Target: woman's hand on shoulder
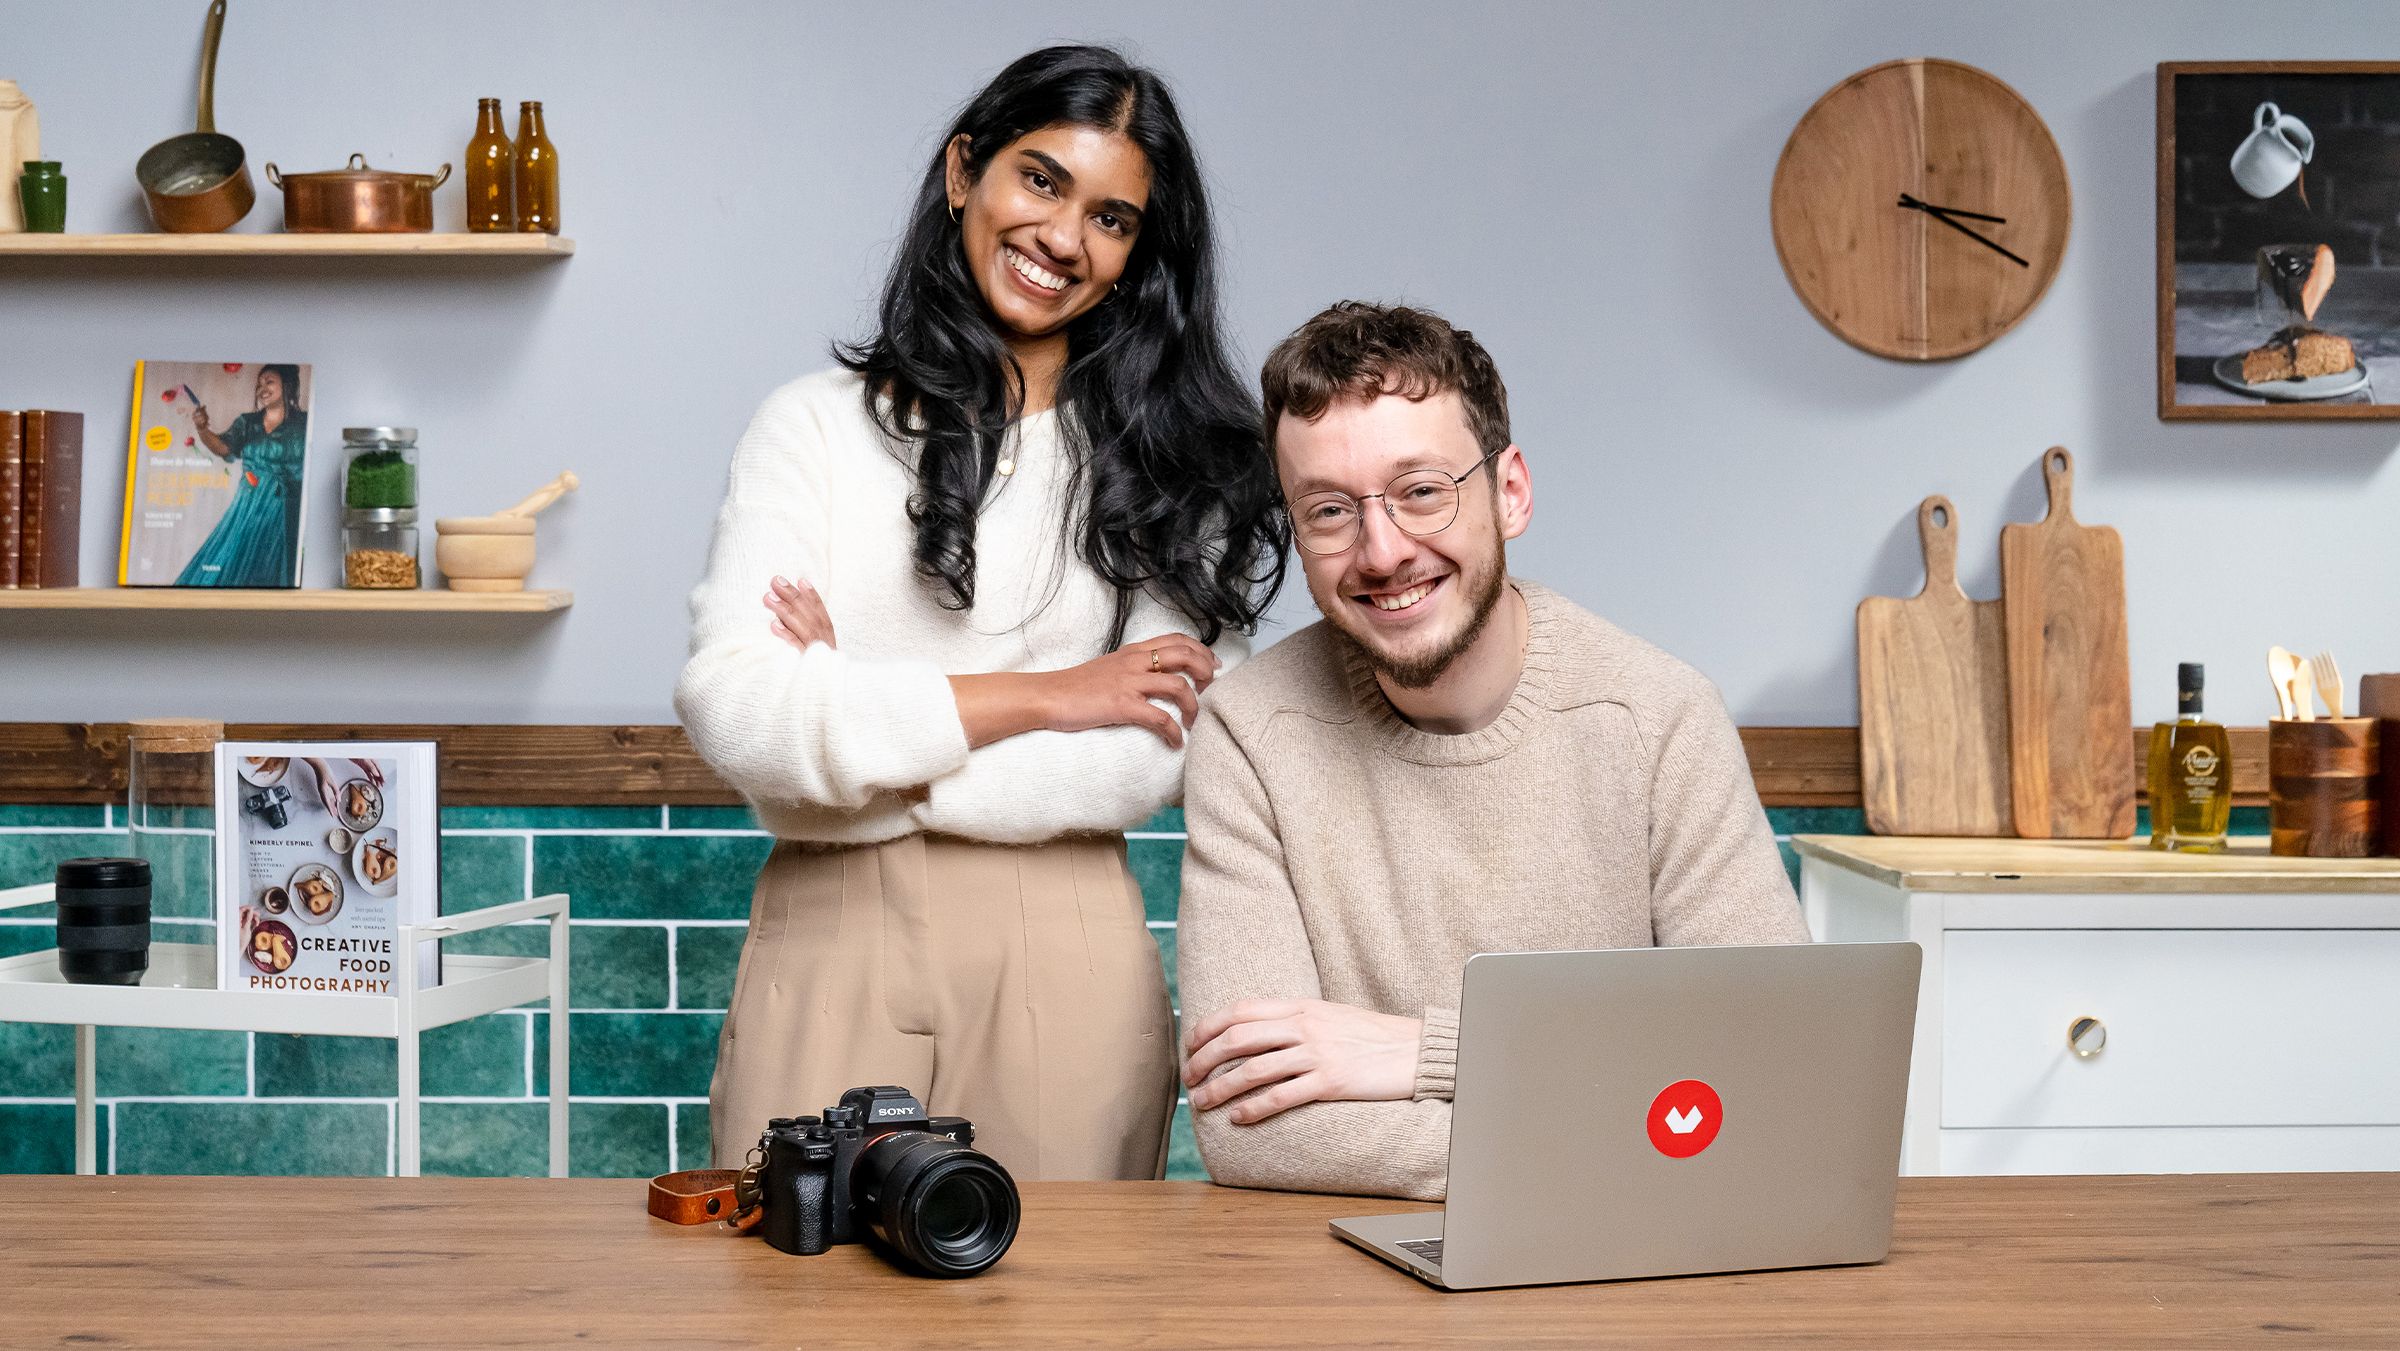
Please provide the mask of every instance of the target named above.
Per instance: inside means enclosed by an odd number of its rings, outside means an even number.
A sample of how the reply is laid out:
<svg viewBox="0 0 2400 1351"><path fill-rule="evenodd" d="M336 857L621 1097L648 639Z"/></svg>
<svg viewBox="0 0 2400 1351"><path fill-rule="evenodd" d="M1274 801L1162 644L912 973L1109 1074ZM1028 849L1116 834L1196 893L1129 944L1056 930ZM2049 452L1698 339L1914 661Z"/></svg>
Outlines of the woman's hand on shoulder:
<svg viewBox="0 0 2400 1351"><path fill-rule="evenodd" d="M1170 633L1129 643L1115 651L1080 665L1046 674L1051 700L1050 727L1064 732L1112 726L1136 726L1152 731L1170 748L1182 748L1185 731L1197 720L1199 695L1214 680L1220 665L1213 651L1188 634ZM1154 700L1173 704L1180 715L1162 710Z"/></svg>
<svg viewBox="0 0 2400 1351"><path fill-rule="evenodd" d="M834 625L821 597L805 578L795 582L779 576L772 579L762 602L769 614L768 625L771 632L804 652L812 644L821 642L830 648L837 646Z"/></svg>

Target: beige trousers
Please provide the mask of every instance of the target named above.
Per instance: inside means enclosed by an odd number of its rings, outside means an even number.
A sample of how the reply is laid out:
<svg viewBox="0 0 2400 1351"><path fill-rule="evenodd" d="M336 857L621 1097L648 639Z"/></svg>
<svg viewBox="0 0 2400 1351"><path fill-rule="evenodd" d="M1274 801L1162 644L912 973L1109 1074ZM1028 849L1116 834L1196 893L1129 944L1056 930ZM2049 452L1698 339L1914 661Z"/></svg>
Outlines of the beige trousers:
<svg viewBox="0 0 2400 1351"><path fill-rule="evenodd" d="M977 1145L1021 1180L1161 1178L1178 1064L1162 966L1120 838L1076 837L1022 848L919 835L879 845L845 848L779 843L759 877L711 1088L712 1151L719 1166L739 1166L771 1117L820 1113L850 1087L895 1084L916 1092L933 1114L965 1116L975 1125Z"/></svg>

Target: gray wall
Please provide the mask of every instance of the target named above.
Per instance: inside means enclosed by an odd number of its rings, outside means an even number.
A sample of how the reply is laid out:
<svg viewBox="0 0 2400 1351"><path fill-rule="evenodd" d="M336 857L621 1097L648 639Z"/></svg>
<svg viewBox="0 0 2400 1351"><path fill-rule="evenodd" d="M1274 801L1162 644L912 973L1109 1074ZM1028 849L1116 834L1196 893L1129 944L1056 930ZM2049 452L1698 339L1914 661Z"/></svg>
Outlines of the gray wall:
<svg viewBox="0 0 2400 1351"><path fill-rule="evenodd" d="M112 578L129 367L137 357L313 360L323 425L394 420L421 427L433 515L493 511L569 466L587 486L545 517L539 583L573 587L578 605L549 620L0 615L0 720L101 720L170 713L317 721L665 721L684 642L683 596L698 573L731 442L763 394L860 329L897 216L945 115L1007 59L1051 39L1119 40L1173 77L1218 191L1243 362L1334 297L1409 298L1473 328L1497 354L1539 491L1536 523L1511 560L1714 676L1745 724L1854 722L1853 606L1918 587L1913 506L1936 490L1959 503L1969 592L1996 595L1998 526L2040 516L2039 452L2061 442L2080 455L2079 516L2125 531L2137 716L2171 716L2174 661L2207 660L2221 718L2257 723L2272 707L2257 672L2266 644L2337 648L2350 672L2400 669L2397 426L2162 426L2153 415L2153 63L2170 59L2400 56L2400 6L2314 2L2308 25L2267 22L2253 3L1146 4L1068 5L232 0L217 114L258 163L324 169L361 150L380 166L424 168L459 157L480 94L547 101L576 257L533 266L0 262L0 405L83 408L93 421L85 575ZM1863 356L1818 327L1783 280L1766 223L1778 150L1801 111L1844 74L1897 55L1945 55L1987 68L2027 95L2060 140L2075 187L2075 234L2053 290L2017 331L1965 361L1914 367ZM145 145L188 126L203 0L0 0L0 65L38 101L79 232L142 227L130 166ZM331 471L312 482L311 585L336 578ZM439 201L444 229L460 215L455 185ZM270 195L242 229L279 219Z"/></svg>

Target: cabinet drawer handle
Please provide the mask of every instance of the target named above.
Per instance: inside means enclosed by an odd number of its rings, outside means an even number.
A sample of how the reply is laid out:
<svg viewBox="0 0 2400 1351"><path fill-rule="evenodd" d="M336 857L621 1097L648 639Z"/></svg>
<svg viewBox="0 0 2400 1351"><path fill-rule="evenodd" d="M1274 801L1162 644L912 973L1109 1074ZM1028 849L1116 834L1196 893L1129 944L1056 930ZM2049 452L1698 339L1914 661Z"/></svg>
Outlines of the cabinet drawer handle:
<svg viewBox="0 0 2400 1351"><path fill-rule="evenodd" d="M2089 1059L2099 1054L2105 1047L2107 1040L2107 1030L2102 1022L2095 1017L2083 1016L2073 1020L2068 1028L2067 1043L2070 1050L2080 1058Z"/></svg>

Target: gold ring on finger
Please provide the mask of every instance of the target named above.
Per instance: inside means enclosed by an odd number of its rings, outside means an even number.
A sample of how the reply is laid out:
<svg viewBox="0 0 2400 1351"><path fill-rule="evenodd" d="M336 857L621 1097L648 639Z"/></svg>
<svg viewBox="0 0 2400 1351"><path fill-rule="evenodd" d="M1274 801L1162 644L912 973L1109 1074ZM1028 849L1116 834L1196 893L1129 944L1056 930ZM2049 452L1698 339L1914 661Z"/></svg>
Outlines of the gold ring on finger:
<svg viewBox="0 0 2400 1351"><path fill-rule="evenodd" d="M1154 674L1162 672L1161 655L1160 649L1151 649L1149 653L1149 671Z"/></svg>

